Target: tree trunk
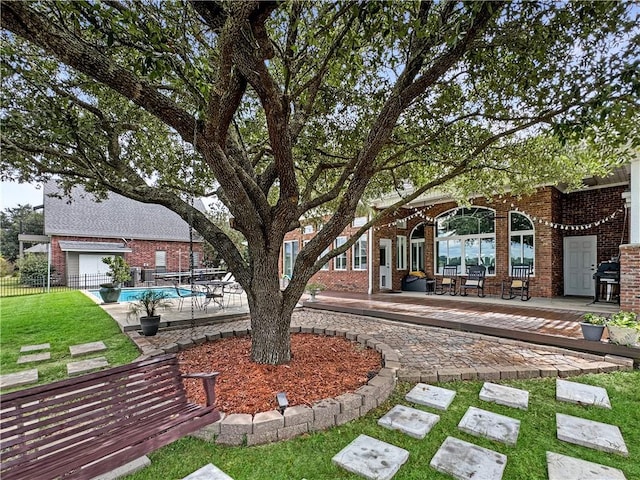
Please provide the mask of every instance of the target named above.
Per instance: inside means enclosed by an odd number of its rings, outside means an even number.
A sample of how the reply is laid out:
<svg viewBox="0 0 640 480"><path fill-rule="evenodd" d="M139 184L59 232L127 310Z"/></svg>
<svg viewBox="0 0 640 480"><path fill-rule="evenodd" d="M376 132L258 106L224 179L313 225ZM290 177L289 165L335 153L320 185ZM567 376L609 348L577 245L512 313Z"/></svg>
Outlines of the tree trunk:
<svg viewBox="0 0 640 480"><path fill-rule="evenodd" d="M258 363L279 365L288 363L291 359L290 338L290 329L291 317L293 309L285 307L283 295L278 285L277 291L263 285L263 289L257 286L247 293L251 316L252 341L251 348L251 360Z"/></svg>
<svg viewBox="0 0 640 480"><path fill-rule="evenodd" d="M300 277L294 282L286 292L280 289L278 270L279 251L253 251L254 259L251 263L252 273L249 287L245 288L251 316L251 360L257 363L280 365L288 363L291 359L290 338L290 326L292 313L305 285ZM297 285L302 282L302 286Z"/></svg>

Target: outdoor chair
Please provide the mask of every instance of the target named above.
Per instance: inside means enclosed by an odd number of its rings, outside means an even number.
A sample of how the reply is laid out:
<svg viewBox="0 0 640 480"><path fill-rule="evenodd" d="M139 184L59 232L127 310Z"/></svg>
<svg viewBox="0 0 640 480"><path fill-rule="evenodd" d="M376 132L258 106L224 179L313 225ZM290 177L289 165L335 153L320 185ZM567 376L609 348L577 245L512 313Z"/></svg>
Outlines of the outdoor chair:
<svg viewBox="0 0 640 480"><path fill-rule="evenodd" d="M479 265L481 266L473 266L469 267L468 272L467 278L462 280L465 282L460 285L460 294L466 297L468 289L476 289L477 295L479 297L485 297L484 290L484 286L486 270L486 267Z"/></svg>
<svg viewBox="0 0 640 480"><path fill-rule="evenodd" d="M222 282L233 281L234 281L234 277L232 272L228 271L223 277L221 280Z"/></svg>
<svg viewBox="0 0 640 480"><path fill-rule="evenodd" d="M522 301L526 301L531 298L529 292L531 270L529 266L514 266L512 269L511 276L502 282L501 295L501 299L512 299L519 295Z"/></svg>
<svg viewBox="0 0 640 480"><path fill-rule="evenodd" d="M205 285L206 291L205 289L204 301L202 305L204 311L207 312L208 307L212 304L217 305L221 309L225 309L224 300L224 286L219 283L215 282L213 283L208 283Z"/></svg>
<svg viewBox="0 0 640 480"><path fill-rule="evenodd" d="M436 279L436 286L435 293L439 295L443 295L444 293L448 293L451 295L457 295L456 287L458 276L457 270L457 266L445 266L443 269L443 274L438 283Z"/></svg>
<svg viewBox="0 0 640 480"><path fill-rule="evenodd" d="M242 286L236 282L231 284L223 286L223 294L227 299L227 307L228 309L232 296L233 296L238 298L240 303L241 308L243 304L243 295L244 291ZM235 299L234 302L235 305Z"/></svg>
<svg viewBox="0 0 640 480"><path fill-rule="evenodd" d="M182 311L184 302L185 299L190 298L193 303L194 301L197 308L198 308L199 293L196 291L192 291L188 293L184 293L177 283L175 283L174 286L179 299L179 311Z"/></svg>

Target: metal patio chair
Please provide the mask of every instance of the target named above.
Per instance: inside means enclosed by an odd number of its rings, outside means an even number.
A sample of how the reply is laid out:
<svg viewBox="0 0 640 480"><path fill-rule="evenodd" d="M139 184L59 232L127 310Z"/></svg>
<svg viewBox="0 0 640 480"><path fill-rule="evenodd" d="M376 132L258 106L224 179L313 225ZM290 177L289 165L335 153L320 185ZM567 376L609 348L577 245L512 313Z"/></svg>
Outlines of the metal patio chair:
<svg viewBox="0 0 640 480"><path fill-rule="evenodd" d="M243 297L244 291L242 286L239 283L236 282L223 286L223 294L227 300L226 305L228 309L232 296L239 298L240 306L241 308L243 305ZM235 299L234 302L235 305Z"/></svg>
<svg viewBox="0 0 640 480"><path fill-rule="evenodd" d="M182 311L183 309L184 300L188 298L192 301L197 308L199 308L199 293L195 291L191 291L188 293L184 293L177 283L175 283L174 286L179 299L179 306L178 304L179 311Z"/></svg>

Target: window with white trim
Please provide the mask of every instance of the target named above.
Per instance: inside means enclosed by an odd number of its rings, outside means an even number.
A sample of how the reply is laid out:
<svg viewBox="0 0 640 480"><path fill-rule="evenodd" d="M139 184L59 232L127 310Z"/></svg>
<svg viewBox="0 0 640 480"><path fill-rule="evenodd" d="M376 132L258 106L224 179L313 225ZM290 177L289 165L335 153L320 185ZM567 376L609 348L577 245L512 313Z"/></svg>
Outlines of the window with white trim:
<svg viewBox="0 0 640 480"><path fill-rule="evenodd" d="M534 243L535 233L533 222L524 214L517 212L509 212L509 232L510 236L509 259L509 272L513 266L529 266L531 273L534 273L535 257L535 247Z"/></svg>
<svg viewBox="0 0 640 480"><path fill-rule="evenodd" d="M294 266L299 250L299 243L296 239L292 241L285 241L283 245L283 274L292 279L293 270Z"/></svg>
<svg viewBox="0 0 640 480"><path fill-rule="evenodd" d="M397 270L406 270L407 266L407 236L396 236L397 258Z"/></svg>
<svg viewBox="0 0 640 480"><path fill-rule="evenodd" d="M330 247L327 247L320 255L319 259L329 253L330 249ZM329 270L329 263L328 261L319 269L322 270Z"/></svg>
<svg viewBox="0 0 640 480"><path fill-rule="evenodd" d="M365 234L360 237L353 246L352 257L353 260L352 265L353 270L367 270L367 235Z"/></svg>
<svg viewBox="0 0 640 480"><path fill-rule="evenodd" d="M313 225L305 225L303 228L303 233L306 234L310 234L314 232L314 228Z"/></svg>
<svg viewBox="0 0 640 480"><path fill-rule="evenodd" d="M345 252L335 257L334 258L334 270L347 270L347 253ZM338 248L346 243L347 237L341 236L343 237L337 237L335 241L335 248Z"/></svg>
<svg viewBox="0 0 640 480"><path fill-rule="evenodd" d="M442 214L436 218L435 239L435 252L436 266L435 273L442 273L444 266L449 265L457 266L458 273L462 274L466 273L469 267L479 265L486 266L488 275L495 274L496 243L495 232L495 213L492 209L478 207L470 208L457 208Z"/></svg>
<svg viewBox="0 0 640 480"><path fill-rule="evenodd" d="M163 250L157 250L155 253L155 268L157 272L166 272L167 265L166 261L167 257L167 252Z"/></svg>
<svg viewBox="0 0 640 480"><path fill-rule="evenodd" d="M366 216L363 216L359 217L355 217L352 223L352 226L355 227L360 227L366 224L367 222L367 218Z"/></svg>
<svg viewBox="0 0 640 480"><path fill-rule="evenodd" d="M410 242L410 259L411 271L424 271L425 267L425 226L423 222L415 227L411 233Z"/></svg>

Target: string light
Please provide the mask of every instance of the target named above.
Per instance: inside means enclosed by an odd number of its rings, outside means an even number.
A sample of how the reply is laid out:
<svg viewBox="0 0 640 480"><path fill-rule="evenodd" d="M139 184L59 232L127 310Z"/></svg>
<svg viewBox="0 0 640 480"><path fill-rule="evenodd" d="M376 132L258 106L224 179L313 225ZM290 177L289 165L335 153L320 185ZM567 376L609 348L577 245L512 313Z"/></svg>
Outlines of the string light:
<svg viewBox="0 0 640 480"><path fill-rule="evenodd" d="M511 204L511 208L527 216L532 222L536 222L540 224L544 223L544 225L555 229L575 231L586 230L602 225L615 219L618 214L624 211L620 208L617 209L612 213L603 218L593 222L575 225L569 225L548 221L533 215L529 214L512 203Z"/></svg>
<svg viewBox="0 0 640 480"><path fill-rule="evenodd" d="M510 205L511 209L528 217L534 223L543 224L548 227L556 229L573 231L588 230L614 220L618 214L622 213L624 209L618 208L610 214L596 221L584 224L570 225L553 222L528 213L512 203ZM395 226L400 222L405 222L417 218L421 218L429 222L435 222L436 218L425 213L435 205L430 205L426 207L402 218L395 219L391 222L374 227L375 231ZM400 213L396 211L393 214L394 217ZM507 203L506 198L503 203Z"/></svg>

